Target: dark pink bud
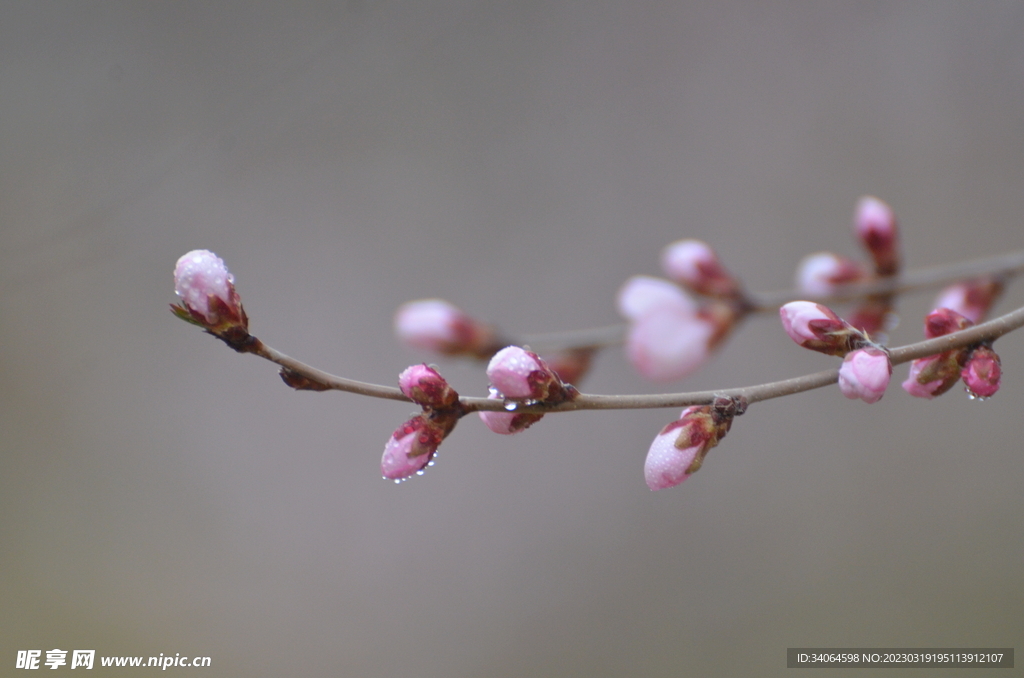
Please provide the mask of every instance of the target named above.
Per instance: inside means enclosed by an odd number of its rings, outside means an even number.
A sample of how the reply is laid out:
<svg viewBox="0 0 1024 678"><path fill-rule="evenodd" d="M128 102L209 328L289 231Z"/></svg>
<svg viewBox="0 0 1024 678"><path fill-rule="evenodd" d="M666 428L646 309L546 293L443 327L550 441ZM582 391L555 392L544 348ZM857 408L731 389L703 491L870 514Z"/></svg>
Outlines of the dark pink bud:
<svg viewBox="0 0 1024 678"><path fill-rule="evenodd" d="M889 383L892 372L892 366L887 353L880 349L869 347L853 351L847 354L839 371L839 386L844 396L851 399L860 399L871 405L881 399Z"/></svg>
<svg viewBox="0 0 1024 678"><path fill-rule="evenodd" d="M885 203L873 197L868 196L861 199L858 204L854 221L854 230L859 240L869 251L874 261L877 275L890 277L899 271L900 261L897 222L891 208Z"/></svg>
<svg viewBox="0 0 1024 678"><path fill-rule="evenodd" d="M418 404L436 409L451 407L458 399L458 394L435 369L425 364L412 365L399 375L399 387L404 394Z"/></svg>
<svg viewBox="0 0 1024 678"><path fill-rule="evenodd" d="M962 372L962 377L965 383L968 394L973 398L989 398L999 390L1001 375L1001 362L999 357L990 347L983 345L975 349L971 354Z"/></svg>
<svg viewBox="0 0 1024 678"><path fill-rule="evenodd" d="M667 246L662 253L661 264L667 275L675 281L696 293L708 296L724 298L738 298L741 294L741 287L738 281L726 271L713 249L706 243L696 239L679 240Z"/></svg>

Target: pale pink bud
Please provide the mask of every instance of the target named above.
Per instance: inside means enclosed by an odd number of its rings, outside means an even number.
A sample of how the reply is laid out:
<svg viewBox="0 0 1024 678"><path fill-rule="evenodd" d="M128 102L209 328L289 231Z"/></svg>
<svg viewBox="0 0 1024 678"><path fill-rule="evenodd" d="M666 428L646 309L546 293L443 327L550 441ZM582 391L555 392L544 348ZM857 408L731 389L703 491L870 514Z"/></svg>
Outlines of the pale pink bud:
<svg viewBox="0 0 1024 678"><path fill-rule="evenodd" d="M174 271L175 291L182 301L182 306L171 306L172 310L178 317L201 326L237 348L248 338L248 320L233 284L234 280L221 258L207 250L194 250L179 258Z"/></svg>
<svg viewBox="0 0 1024 678"><path fill-rule="evenodd" d="M696 312L696 304L676 285L666 280L647 276L633 276L620 288L617 299L617 306L621 315L630 320L638 320L653 310L665 308L673 308L683 312Z"/></svg>
<svg viewBox="0 0 1024 678"><path fill-rule="evenodd" d="M874 260L877 274L884 276L893 275L899 270L899 251L897 221L890 207L879 199L867 195L859 201L854 220L854 230L859 240L870 252Z"/></svg>
<svg viewBox="0 0 1024 678"><path fill-rule="evenodd" d="M1001 375L1001 362L998 355L989 347L983 345L974 350L963 369L962 376L968 392L972 397L981 398L989 398L999 390Z"/></svg>
<svg viewBox="0 0 1024 678"><path fill-rule="evenodd" d="M527 428L541 419L543 414L520 413L513 411L481 411L477 412L481 419L488 428L494 432L505 435L515 434ZM487 397L490 399L503 400L503 396L494 389Z"/></svg>
<svg viewBox="0 0 1024 678"><path fill-rule="evenodd" d="M405 395L418 404L436 409L451 407L458 399L458 394L435 369L425 364L410 366L399 375L399 388Z"/></svg>
<svg viewBox="0 0 1024 678"><path fill-rule="evenodd" d="M680 379L692 373L708 359L720 330L713 321L701 315L673 307L663 307L645 315L631 325L626 343L627 356L633 366L646 378L656 381L670 381Z"/></svg>
<svg viewBox="0 0 1024 678"><path fill-rule="evenodd" d="M708 406L692 406L683 410L679 419L665 426L652 443L645 461L644 472L646 483L653 490L665 489L680 484L700 468L708 451L717 445L729 430L734 416L738 411L735 406L725 410Z"/></svg>
<svg viewBox="0 0 1024 678"><path fill-rule="evenodd" d="M859 263L847 258L828 252L822 252L806 256L798 265L796 277L796 288L807 295L826 296L832 294L837 286L861 280L866 277L865 271Z"/></svg>
<svg viewBox="0 0 1024 678"><path fill-rule="evenodd" d="M538 355L516 346L509 346L496 353L491 359L487 368L487 375L491 383L506 399L546 401L553 391L557 392L562 387L558 377Z"/></svg>
<svg viewBox="0 0 1024 678"><path fill-rule="evenodd" d="M405 303L399 308L394 319L394 328L399 339L411 347L428 350L448 355L467 354L479 355L485 351L492 337L491 331L485 326L479 323L448 302L440 299L427 299Z"/></svg>
<svg viewBox="0 0 1024 678"><path fill-rule="evenodd" d="M446 432L432 424L423 414L411 419L394 431L385 448L381 463L382 474L385 479L400 481L420 472L431 462Z"/></svg>
<svg viewBox="0 0 1024 678"><path fill-rule="evenodd" d="M725 270L713 249L703 241L692 239L676 241L665 247L662 253L661 261L663 269L669 277L697 293L709 296L734 298L740 295L740 286L737 280Z"/></svg>
<svg viewBox="0 0 1024 678"><path fill-rule="evenodd" d="M808 301L793 301L780 307L780 318L785 330L792 340L803 347L831 355L844 355L864 340L863 336L830 309L820 304Z"/></svg>
<svg viewBox="0 0 1024 678"><path fill-rule="evenodd" d="M934 303L935 308L948 308L962 315L975 324L983 320L1002 291L1003 284L992 278L982 278L969 281L957 283L946 288L939 294Z"/></svg>
<svg viewBox="0 0 1024 678"><path fill-rule="evenodd" d="M853 351L846 356L839 371L839 386L844 396L851 399L860 399L869 404L875 403L882 398L891 378L892 368L888 355L885 351L875 348L864 348Z"/></svg>

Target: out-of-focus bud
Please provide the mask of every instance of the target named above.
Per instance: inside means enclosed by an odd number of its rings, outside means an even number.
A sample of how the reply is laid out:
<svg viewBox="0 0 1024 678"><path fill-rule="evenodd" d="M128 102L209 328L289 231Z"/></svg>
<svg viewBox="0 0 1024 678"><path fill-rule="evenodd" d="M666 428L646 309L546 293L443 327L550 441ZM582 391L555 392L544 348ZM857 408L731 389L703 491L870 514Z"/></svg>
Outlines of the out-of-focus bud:
<svg viewBox="0 0 1024 678"><path fill-rule="evenodd" d="M914 360L911 365L908 379L902 383L902 388L912 396L930 399L947 392L961 377L961 372L969 353L969 349L961 348ZM948 308L937 308L927 315L924 326L924 333L929 338L935 338L970 327L973 323L962 315Z"/></svg>
<svg viewBox="0 0 1024 678"><path fill-rule="evenodd" d="M1001 362L999 357L988 345L981 345L972 352L963 369L962 376L968 393L971 398L985 399L995 394L999 390L1001 375Z"/></svg>
<svg viewBox="0 0 1024 678"><path fill-rule="evenodd" d="M867 277L863 267L860 263L830 252L822 252L809 255L802 260L798 266L796 276L796 288L807 295L826 296L832 294L838 286L862 280Z"/></svg>
<svg viewBox="0 0 1024 678"><path fill-rule="evenodd" d="M947 308L957 312L976 324L983 320L1003 290L1003 283L991 277L986 277L954 284L944 289L937 297L934 304L935 308Z"/></svg>
<svg viewBox="0 0 1024 678"><path fill-rule="evenodd" d="M803 347L830 355L844 356L852 350L865 345L866 339L863 334L844 321L830 309L820 304L808 301L793 301L780 307L780 318L785 330L792 340Z"/></svg>
<svg viewBox="0 0 1024 678"><path fill-rule="evenodd" d="M645 377L654 381L663 382L681 379L689 375L706 362L710 355L719 329L713 321L699 314L677 308L663 307L631 323L626 342L626 353L631 364Z"/></svg>
<svg viewBox="0 0 1024 678"><path fill-rule="evenodd" d="M881 349L869 347L853 351L846 356L839 371L839 386L844 396L851 399L860 399L871 405L881 399L889 383L892 372L892 366L887 353Z"/></svg>
<svg viewBox="0 0 1024 678"><path fill-rule="evenodd" d="M480 418L489 429L498 434L509 435L517 433L527 428L541 419L544 414L521 413L513 411L478 411ZM493 388L488 396L489 399L504 400L503 396ZM511 406L516 407L515 402Z"/></svg>
<svg viewBox="0 0 1024 678"><path fill-rule="evenodd" d="M621 315L632 321L636 321L653 311L670 308L678 312L694 314L697 309L695 302L676 285L666 280L647 276L633 276L621 287L617 299L617 306Z"/></svg>
<svg viewBox="0 0 1024 678"><path fill-rule="evenodd" d="M401 392L418 404L435 409L450 407L458 400L458 394L435 369L425 364L410 366L399 375L399 385Z"/></svg>
<svg viewBox="0 0 1024 678"><path fill-rule="evenodd" d="M493 348L493 333L491 329L475 320L447 301L436 299L425 299L406 303L399 308L394 319L395 332L399 339L411 347L428 350L447 355L472 355L478 357L489 355Z"/></svg>
<svg viewBox="0 0 1024 678"><path fill-rule="evenodd" d="M171 305L171 309L179 318L200 326L236 348L240 347L248 337L248 320L233 284L234 278L227 269L222 259L208 250L193 250L178 259L174 274L176 294L181 298L182 306Z"/></svg>
<svg viewBox="0 0 1024 678"><path fill-rule="evenodd" d="M934 338L942 336L971 327L974 323L956 311L948 308L937 308L929 313L926 317L924 328L925 337Z"/></svg>
<svg viewBox="0 0 1024 678"><path fill-rule="evenodd" d="M854 220L854 231L859 240L869 251L874 261L877 275L890 277L898 272L900 265L899 240L896 219L889 205L876 198L867 195L859 201Z"/></svg>
<svg viewBox="0 0 1024 678"><path fill-rule="evenodd" d="M488 365L487 374L491 384L507 399L521 401L531 401L551 403L562 402L566 397L566 390L558 376L537 354L516 346L509 346L495 354Z"/></svg>
<svg viewBox="0 0 1024 678"><path fill-rule="evenodd" d="M703 295L721 298L734 299L741 297L742 289L739 281L726 271L713 249L705 242L693 239L676 241L663 249L661 260L662 268L670 278L694 292Z"/></svg>
<svg viewBox="0 0 1024 678"><path fill-rule="evenodd" d="M678 419L664 427L652 443L645 461L644 472L646 482L652 491L677 486L700 468L708 451L717 445L730 429L734 416L743 412L736 401L722 406L693 406L685 408Z"/></svg>

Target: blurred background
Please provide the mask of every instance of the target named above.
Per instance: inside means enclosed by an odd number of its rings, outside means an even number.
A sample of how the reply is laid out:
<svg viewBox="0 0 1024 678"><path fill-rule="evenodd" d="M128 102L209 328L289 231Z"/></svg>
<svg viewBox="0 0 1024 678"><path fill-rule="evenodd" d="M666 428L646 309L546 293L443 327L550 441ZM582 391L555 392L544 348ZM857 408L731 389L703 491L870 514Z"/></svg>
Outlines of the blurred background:
<svg viewBox="0 0 1024 678"><path fill-rule="evenodd" d="M522 435L499 438L470 417L444 442L436 468L400 487L379 478L384 442L413 408L339 393L298 393L283 386L270 363L236 353L169 314L174 261L194 247L215 250L233 271L256 335L281 350L339 375L391 384L408 364L437 358L402 347L391 336L392 313L403 301L435 295L514 332L566 330L618 322L613 296L629 275L659 273L659 248L682 236L706 239L753 290L786 288L801 257L823 249L859 257L848 226L858 197L874 193L894 206L910 268L1024 248L1024 7L1018 2L444 2L8 2L0 10L0 661L10 672L18 649L95 649L98 655L209 655L211 676L575 676L784 675L787 646L1018 647L1024 625L1023 457L1024 331L998 341L1005 372L1002 391L988 403L969 402L959 388L930 403L903 394L904 366L879 405L848 401L832 388L753 406L684 486L652 494L641 475L646 447L677 410L552 415ZM826 369L834 360L795 348L772 316L750 320L709 366L683 384L650 385L634 374L619 349L602 353L583 391L625 393L740 386ZM903 298L894 344L918 340L932 293ZM483 366L443 360L439 368L461 393L485 394ZM1024 303L1018 282L995 309L1001 313Z"/></svg>

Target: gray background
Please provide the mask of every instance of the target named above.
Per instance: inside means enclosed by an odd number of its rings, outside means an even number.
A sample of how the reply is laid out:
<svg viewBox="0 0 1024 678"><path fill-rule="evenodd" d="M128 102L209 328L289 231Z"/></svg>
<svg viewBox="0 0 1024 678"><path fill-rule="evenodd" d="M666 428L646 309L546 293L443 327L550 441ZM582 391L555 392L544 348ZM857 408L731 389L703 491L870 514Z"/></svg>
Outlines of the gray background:
<svg viewBox="0 0 1024 678"><path fill-rule="evenodd" d="M96 649L99 655L210 655L215 676L571 676L784 675L787 646L1018 646L1024 626L1021 423L1024 332L998 342L1007 375L991 402L971 404L959 389L934 402L914 401L894 384L877 406L848 401L834 388L758 405L739 421L699 474L674 490L650 493L641 477L645 449L674 410L552 416L519 437L499 438L471 419L460 424L428 475L398 487L378 477L382 445L411 407L341 394L297 393L283 387L270 364L235 353L171 316L173 264L185 250L208 247L227 259L259 337L333 373L391 384L406 365L426 359L391 338L391 313L404 300L439 295L484 318L525 333L615 323L614 293L634 273L658 274L658 250L680 236L704 237L754 289L786 287L801 256L825 248L856 255L848 224L858 196L869 192L891 202L902 222L907 264L920 267L1024 247L1024 7L1018 2L536 2L168 3L4 3L0 12L0 666L12 667L17 649ZM756 318L703 371L671 391L736 386L825 369L832 359L795 349L773 318ZM611 349L582 387L596 393L655 392ZM904 299L895 344L917 340L930 293ZM486 392L481 366L447 361L441 371L465 394ZM996 310L1023 303L1017 284Z"/></svg>

